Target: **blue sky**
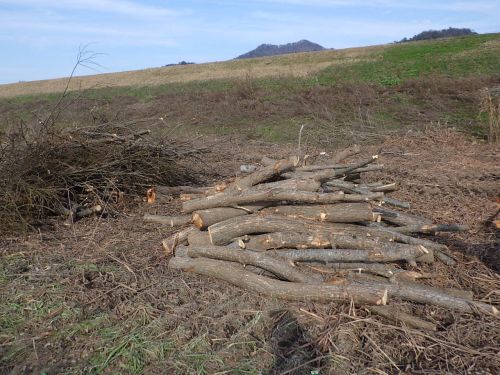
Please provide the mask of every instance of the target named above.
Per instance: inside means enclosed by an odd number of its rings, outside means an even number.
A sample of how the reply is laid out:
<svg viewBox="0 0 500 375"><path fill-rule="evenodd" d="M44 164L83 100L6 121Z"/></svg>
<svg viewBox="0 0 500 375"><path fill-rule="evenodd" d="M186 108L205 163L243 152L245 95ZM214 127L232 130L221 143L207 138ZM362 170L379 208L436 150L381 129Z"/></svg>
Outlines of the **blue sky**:
<svg viewBox="0 0 500 375"><path fill-rule="evenodd" d="M386 43L413 35L424 30L452 27L468 27L480 33L500 32L500 0L457 1L333 0L250 0L243 1L219 0L196 1L139 0L0 0L0 83L45 79L66 76L71 72L79 45L90 43L93 51L104 53L95 60L101 65L100 72L112 72L156 67L182 60L200 62L227 60L254 48L261 43L281 44L306 38L329 48L341 48ZM81 67L76 75L96 74L90 70Z"/></svg>

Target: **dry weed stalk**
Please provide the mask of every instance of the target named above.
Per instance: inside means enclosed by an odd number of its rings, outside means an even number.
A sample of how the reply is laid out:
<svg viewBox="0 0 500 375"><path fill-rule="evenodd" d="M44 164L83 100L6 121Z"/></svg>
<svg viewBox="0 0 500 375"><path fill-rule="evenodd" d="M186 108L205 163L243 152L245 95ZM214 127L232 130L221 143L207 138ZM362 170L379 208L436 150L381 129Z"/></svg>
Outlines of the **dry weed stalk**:
<svg viewBox="0 0 500 375"><path fill-rule="evenodd" d="M481 100L481 105L480 112L486 114L488 118L488 129L487 138L489 143L500 143L500 87L495 87L491 89L487 88L483 90Z"/></svg>

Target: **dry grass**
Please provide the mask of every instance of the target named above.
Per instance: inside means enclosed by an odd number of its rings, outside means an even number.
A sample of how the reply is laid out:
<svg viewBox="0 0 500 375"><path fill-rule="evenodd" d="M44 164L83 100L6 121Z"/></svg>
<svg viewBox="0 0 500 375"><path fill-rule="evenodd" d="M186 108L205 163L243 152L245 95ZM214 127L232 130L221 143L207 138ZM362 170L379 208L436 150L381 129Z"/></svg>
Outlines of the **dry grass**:
<svg viewBox="0 0 500 375"><path fill-rule="evenodd" d="M192 65L156 68L133 71L74 77L70 86L70 90L81 90L104 87L147 86L154 86L163 84L226 79L256 78L288 76L295 77L303 77L332 65L349 64L368 61L387 47L385 45L372 47L354 48L307 53L301 53L272 57L237 60ZM0 85L0 97L9 97L47 93L62 92L67 84L67 78Z"/></svg>
<svg viewBox="0 0 500 375"><path fill-rule="evenodd" d="M393 323L348 304L291 303L266 299L213 279L169 270L160 243L174 229L142 222L141 217L146 210L175 215L181 206L177 199L168 204L132 209L128 215L112 219L86 219L71 227L20 238L0 239L0 285L2 296L0 307L0 373L131 374L310 374L318 370L320 374L380 374L384 373L433 374L496 374L500 368L498 353L500 327L495 319L455 313L437 307L397 302L399 308L438 325L438 331L427 333ZM498 259L494 228L484 226L484 219L496 210L492 200L497 189L494 172L498 162L498 146L478 144L453 131L428 131L421 134L409 134L403 139L392 137L377 147L366 147L363 152L368 156L382 149L383 162L387 167L386 178L402 182L398 198L411 201L414 211L438 221L458 221L472 226L470 233L443 235L440 241L449 245L460 266L452 269L440 263L424 267L436 277L430 281L435 286L473 290L477 299L498 305L500 284L499 274L472 255L490 247L492 260ZM206 155L206 162L217 172L231 174L240 164L258 160L263 154L284 156L297 145L281 146L227 138L214 152Z"/></svg>
<svg viewBox="0 0 500 375"><path fill-rule="evenodd" d="M500 143L500 86L490 89L486 89L482 90L481 97L481 113L486 115L487 119L487 130L486 132L488 141L491 143Z"/></svg>

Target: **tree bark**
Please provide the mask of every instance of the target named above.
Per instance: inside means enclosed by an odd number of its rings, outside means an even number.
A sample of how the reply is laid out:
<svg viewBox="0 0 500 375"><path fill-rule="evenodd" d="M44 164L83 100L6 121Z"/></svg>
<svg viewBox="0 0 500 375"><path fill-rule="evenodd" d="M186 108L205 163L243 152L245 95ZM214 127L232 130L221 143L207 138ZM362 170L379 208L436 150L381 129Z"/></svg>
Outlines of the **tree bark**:
<svg viewBox="0 0 500 375"><path fill-rule="evenodd" d="M377 207L372 210L381 215L382 220L395 225L404 226L413 225L432 224L432 221L426 218L397 211L384 208Z"/></svg>
<svg viewBox="0 0 500 375"><path fill-rule="evenodd" d="M210 245L210 239L209 235L207 231L200 231L196 230L188 233L187 242L189 246L205 246Z"/></svg>
<svg viewBox="0 0 500 375"><path fill-rule="evenodd" d="M415 259L420 263L434 263L434 254L432 249L423 248L419 245L410 245L384 241L375 240L371 237L365 238L356 238L356 236L341 234L333 234L326 231L317 230L305 233L291 232L276 232L254 236L242 240L244 248L259 251L263 251L275 249L329 249L334 248L369 251L376 253L382 253L411 254L416 253L421 254Z"/></svg>
<svg viewBox="0 0 500 375"><path fill-rule="evenodd" d="M201 246L199 247L189 247L187 250L188 257L197 258L201 257L234 262L244 265L252 265L268 271L275 275L280 279L294 282L313 283L320 283L324 280L318 275L308 275L301 272L290 263L282 261L264 253L261 253L238 249L236 250L223 247L207 246Z"/></svg>
<svg viewBox="0 0 500 375"><path fill-rule="evenodd" d="M321 187L321 183L313 179L289 179L260 184L253 187L252 188L253 191L262 190L272 189L276 189L294 191L299 191L314 192L318 191Z"/></svg>
<svg viewBox="0 0 500 375"><path fill-rule="evenodd" d="M478 313L492 315L496 317L500 317L498 309L491 305L477 301L472 301L451 295L444 290L424 285L420 285L415 283L401 282L394 283L378 281L364 280L358 275L354 275L356 280L361 284L381 287L386 286L389 293L389 298L399 298L408 301L416 302L424 304L433 305L468 313Z"/></svg>
<svg viewBox="0 0 500 375"><path fill-rule="evenodd" d="M236 205L241 205L259 202L277 202L286 201L296 203L325 204L340 202L367 202L372 200L381 199L384 193L375 193L363 195L336 193L319 193L296 191L289 191L278 189L271 189L269 190L250 190L237 194L220 194L200 199L182 202L183 212L190 212L217 207L224 207Z"/></svg>
<svg viewBox="0 0 500 375"><path fill-rule="evenodd" d="M247 290L274 298L279 298L289 300L307 301L328 302L337 301L348 302L353 301L360 304L385 305L387 301L387 293L385 287L378 287L364 286L360 289L357 282L352 282L346 281L341 284L337 285L294 283L272 279L267 277L256 275L230 262L201 258L194 259L179 257L172 257L169 263L169 268L191 272L220 279Z"/></svg>
<svg viewBox="0 0 500 375"><path fill-rule="evenodd" d="M329 205L297 206L280 206L268 208L263 212L269 212L273 214L282 215L293 218L307 219L311 220L342 223L353 223L365 221L376 221L378 215L373 213L370 204L366 203L340 203Z"/></svg>
<svg viewBox="0 0 500 375"><path fill-rule="evenodd" d="M143 219L146 223L147 222L162 224L167 225L171 227L184 225L192 222L192 218L191 215L171 216L144 214Z"/></svg>
<svg viewBox="0 0 500 375"><path fill-rule="evenodd" d="M434 234L438 232L452 232L467 231L468 227L463 225L455 224L418 224L416 225L409 225L395 228L391 228L392 231L405 234L419 233L426 234Z"/></svg>
<svg viewBox="0 0 500 375"><path fill-rule="evenodd" d="M285 159L281 160L270 166L265 167L246 176L238 179L231 184L226 190L228 192L237 192L251 187L267 180L284 172L294 169L298 162L295 158L294 160Z"/></svg>
<svg viewBox="0 0 500 375"><path fill-rule="evenodd" d="M390 262L403 261L415 263L417 259L427 253L420 247L406 247L403 252L401 249L370 250L350 249L318 249L284 250L269 250L266 253L292 260L294 262L303 262L318 261L327 263L330 262L356 262L379 263L385 263Z"/></svg>
<svg viewBox="0 0 500 375"><path fill-rule="evenodd" d="M173 234L167 238L162 241L162 245L164 249L165 253L167 257L173 255L176 247L181 244L187 244L189 233L199 231L195 228L191 226Z"/></svg>
<svg viewBox="0 0 500 375"><path fill-rule="evenodd" d="M215 245L225 245L229 243L234 239L249 234L253 234L277 232L294 232L301 233L318 232L326 236L348 235L354 238L368 238L378 240L392 241L397 237L405 236L398 233L393 233L376 228L372 228L348 224L326 223L322 223L304 220L290 219L282 216L272 215L265 216L256 214L252 214L227 220L213 225L208 228L212 244Z"/></svg>
<svg viewBox="0 0 500 375"><path fill-rule="evenodd" d="M201 230L206 230L210 226L216 223L235 217L247 215L258 211L267 206L267 204L255 204L253 205L246 205L239 208L237 207L219 207L203 210L193 212L192 217L192 221L197 228Z"/></svg>

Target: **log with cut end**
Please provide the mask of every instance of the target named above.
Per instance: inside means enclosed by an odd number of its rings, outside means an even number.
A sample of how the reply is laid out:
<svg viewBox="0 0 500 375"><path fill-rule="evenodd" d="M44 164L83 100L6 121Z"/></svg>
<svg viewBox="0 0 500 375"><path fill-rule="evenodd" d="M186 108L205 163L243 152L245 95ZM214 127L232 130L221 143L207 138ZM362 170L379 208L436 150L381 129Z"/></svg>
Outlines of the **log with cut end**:
<svg viewBox="0 0 500 375"><path fill-rule="evenodd" d="M349 224L331 223L322 223L305 220L291 219L283 216L251 214L227 220L213 225L208 228L212 244L215 245L225 245L229 243L234 239L245 235L252 234L279 232L295 232L300 233L319 232L325 235L349 235L362 238L373 238L388 241L393 241L396 237L405 235L397 233L393 233L376 228L372 228Z"/></svg>
<svg viewBox="0 0 500 375"><path fill-rule="evenodd" d="M171 216L144 214L143 219L146 223L147 222L162 224L172 227L179 226L191 223L192 219L191 215Z"/></svg>
<svg viewBox="0 0 500 375"><path fill-rule="evenodd" d="M298 162L296 158L288 159L281 160L277 162L272 165L265 167L235 181L225 190L228 192L235 192L243 190L251 187L267 180L275 176L279 176L281 173L294 169Z"/></svg>
<svg viewBox="0 0 500 375"><path fill-rule="evenodd" d="M294 282L313 283L319 283L323 281L322 277L313 274L309 275L301 272L289 263L272 257L265 253L261 253L238 249L230 249L226 247L206 246L201 246L191 247L187 248L187 255L193 258L197 258L201 257L234 262L244 265L252 265L268 271L272 273L282 280L286 280Z"/></svg>
<svg viewBox="0 0 500 375"><path fill-rule="evenodd" d="M344 281L338 285L294 283L272 279L267 277L256 275L233 263L224 261L202 258L193 259L182 257L172 257L169 263L169 268L191 272L220 279L247 290L274 298L279 298L288 300L305 301L330 302L335 301L349 302L353 301L360 304L383 305L387 304L387 292L385 287L378 287L364 286L359 288L357 282Z"/></svg>
<svg viewBox="0 0 500 375"><path fill-rule="evenodd" d="M343 223L353 223L365 221L376 221L378 215L374 214L369 203L337 203L339 204L304 206L280 206L268 208L263 212L269 212L273 214L288 216L288 217L321 221Z"/></svg>
<svg viewBox="0 0 500 375"><path fill-rule="evenodd" d="M272 189L268 190L249 190L236 194L220 194L199 199L183 202L182 207L184 212L191 212L210 208L249 204L259 202L277 202L286 201L294 203L325 204L340 202L366 202L383 198L383 193L373 193L364 195L358 194L328 193L319 193L296 191L290 191L278 189Z"/></svg>
<svg viewBox="0 0 500 375"><path fill-rule="evenodd" d="M297 249L270 250L266 252L276 256L288 259L294 262L316 262L316 261L328 263L329 262L356 262L379 263L385 263L390 262L403 261L415 263L417 258L427 254L425 250L421 247L407 247L404 252L400 249L372 250L350 249L305 249L295 250Z"/></svg>
<svg viewBox="0 0 500 375"><path fill-rule="evenodd" d="M399 310L393 306L385 305L387 306L368 306L367 309L371 312L375 314L379 315L387 319L397 322L402 322L410 327L428 331L436 331L437 329L436 325L432 323L423 320L410 314L403 312Z"/></svg>
<svg viewBox="0 0 500 375"><path fill-rule="evenodd" d="M397 298L408 301L424 304L438 306L449 309L475 314L485 314L494 316L500 319L500 314L498 310L495 306L486 303L475 301L455 295L456 293L447 291L447 290L405 281L394 280L388 281L382 278L361 274L352 274L349 280L355 280L363 285L369 285L386 286L389 294L389 298Z"/></svg>
<svg viewBox="0 0 500 375"><path fill-rule="evenodd" d="M235 217L247 215L258 211L267 206L266 204L252 204L239 207L219 207L203 210L193 212L192 217L192 221L195 226L201 230L205 230L210 226L216 223Z"/></svg>

